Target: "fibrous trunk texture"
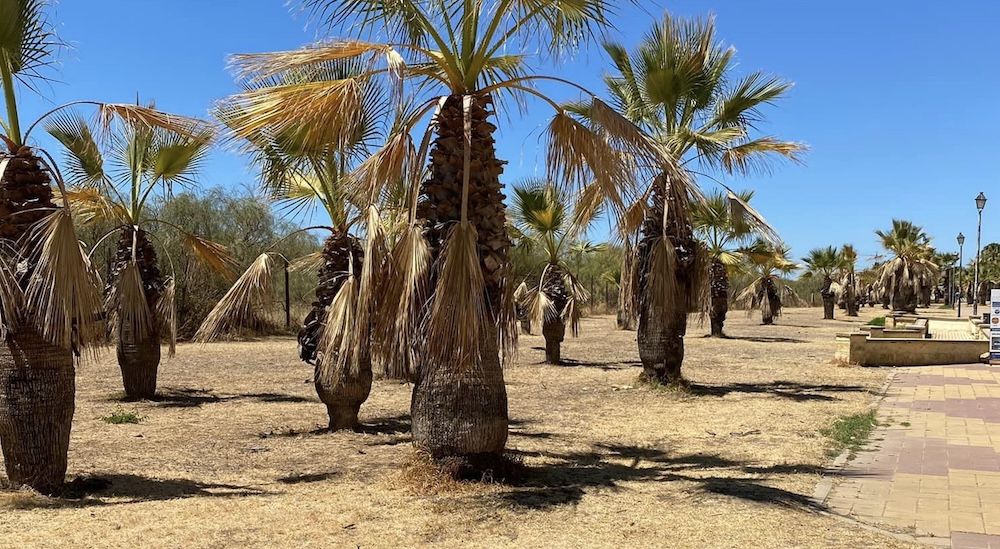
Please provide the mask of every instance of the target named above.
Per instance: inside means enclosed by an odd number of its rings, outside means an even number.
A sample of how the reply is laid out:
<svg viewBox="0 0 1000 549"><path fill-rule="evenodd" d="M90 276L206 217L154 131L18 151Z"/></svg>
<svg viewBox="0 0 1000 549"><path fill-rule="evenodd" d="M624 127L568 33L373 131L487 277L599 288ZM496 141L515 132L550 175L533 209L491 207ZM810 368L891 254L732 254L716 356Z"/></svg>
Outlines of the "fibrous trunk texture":
<svg viewBox="0 0 1000 549"><path fill-rule="evenodd" d="M545 359L548 364L561 364L561 343L565 337L566 325L563 314L570 299L569 291L565 283L565 272L562 267L557 264L549 264L546 270L541 283L541 290L549 300L552 305L552 314L545 314L542 333L545 339Z"/></svg>
<svg viewBox="0 0 1000 549"><path fill-rule="evenodd" d="M72 352L46 343L33 329L22 326L9 333L0 350L0 438L8 480L15 486L29 486L43 493L52 494L60 491L65 479L70 434L75 405L75 373ZM25 146L12 151L5 171L0 180L0 242L5 250L15 247L31 225L47 216L54 208L49 178L31 149ZM34 271L31 264L17 270L23 286ZM0 261L15 261L4 251L0 251Z"/></svg>
<svg viewBox="0 0 1000 549"><path fill-rule="evenodd" d="M635 281L635 251L631 243L631 239L627 239L622 255L622 267L618 292L618 297L616 321L618 329L630 331L636 329L637 320L634 307L635 299L634 287Z"/></svg>
<svg viewBox="0 0 1000 549"><path fill-rule="evenodd" d="M345 232L337 231L326 240L323 251L324 261L319 270L315 301L298 335L300 359L315 366L314 373L315 388L320 399L327 407L330 430L356 429L359 424L358 416L360 407L367 399L370 393L372 382L371 355L367 346L363 347L357 370L345 368L338 372L333 368L322 368L323 357L319 348L329 308L352 268L354 273L360 273L363 267L363 248L357 238Z"/></svg>
<svg viewBox="0 0 1000 549"><path fill-rule="evenodd" d="M416 379L411 404L412 425L414 444L438 460L451 458L468 463L473 469L488 468L502 457L508 436L507 397L499 353L497 315L503 296L505 280L508 275L510 242L505 227L504 197L499 179L504 163L496 158L493 134L497 128L488 120L492 114L490 97L475 97L471 107L472 127L468 198L468 218L478 232L477 246L489 311L481 335L481 360L456 367L429 361L425 353L419 353ZM462 96L452 96L446 99L438 118L438 128L430 155L430 177L422 185L416 216L424 221L435 267L432 271L431 289L435 287L446 237L453 225L461 219L464 157L464 113Z"/></svg>
<svg viewBox="0 0 1000 549"><path fill-rule="evenodd" d="M160 337L160 328L155 313L160 298L164 290L164 281L158 266L157 254L147 233L142 228L127 227L122 232L113 262L107 292L111 292L122 271L133 259L133 244L135 253L135 259L143 285L146 303L154 317L145 335L136 334L132 325L120 322L117 335L117 356L127 399L150 399L155 397L158 369L161 358Z"/></svg>
<svg viewBox="0 0 1000 549"><path fill-rule="evenodd" d="M904 272L903 267L900 267L896 274L896 282L892 291L891 300L891 306L894 311L900 311L912 313L916 313L917 303L917 293L914 286L911 281L903 281Z"/></svg>
<svg viewBox="0 0 1000 549"><path fill-rule="evenodd" d="M714 337L724 337L724 326L729 306L729 279L726 266L717 258L713 258L709 268L711 306L709 314L711 330L710 335Z"/></svg>
<svg viewBox="0 0 1000 549"><path fill-rule="evenodd" d="M832 284L832 280L829 276L825 276L823 282L820 292L822 299L825 320L834 319L835 301L836 296L831 289Z"/></svg>
<svg viewBox="0 0 1000 549"><path fill-rule="evenodd" d="M638 263L636 287L639 292L637 340L640 358L643 364L643 379L654 383L677 384L683 381L681 371L684 355L684 336L686 332L688 315L696 298L699 274L696 268L698 249L684 203L685 195L670 183L666 175L661 175L654 180L649 206L637 247ZM675 251L674 273L654 272L653 252L654 246L662 246L661 238L667 238ZM673 277L677 289L669 296L653 296L653 277ZM657 302L663 303L662 310L658 310ZM668 213L664 221L665 206Z"/></svg>
<svg viewBox="0 0 1000 549"><path fill-rule="evenodd" d="M766 325L770 325L774 324L774 319L780 315L781 305L780 296L776 282L769 277L764 279L763 284L767 298L762 307L762 324Z"/></svg>

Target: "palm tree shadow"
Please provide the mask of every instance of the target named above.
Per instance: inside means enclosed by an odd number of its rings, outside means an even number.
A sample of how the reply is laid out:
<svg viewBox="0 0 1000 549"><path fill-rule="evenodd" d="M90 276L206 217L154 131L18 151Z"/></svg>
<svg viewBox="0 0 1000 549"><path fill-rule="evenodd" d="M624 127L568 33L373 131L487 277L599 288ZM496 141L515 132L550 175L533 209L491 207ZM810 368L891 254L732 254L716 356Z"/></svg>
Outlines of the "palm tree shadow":
<svg viewBox="0 0 1000 549"><path fill-rule="evenodd" d="M704 396L723 397L731 393L766 394L797 401L830 401L841 400L841 398L823 393L868 392L866 387L854 385L809 384L780 380L767 383L733 383L721 385L708 385L691 382L687 385L686 390L691 394L697 396Z"/></svg>
<svg viewBox="0 0 1000 549"><path fill-rule="evenodd" d="M807 341L802 339L783 337L759 336L733 336L727 335L722 339L762 343L807 343Z"/></svg>
<svg viewBox="0 0 1000 549"><path fill-rule="evenodd" d="M767 504L816 509L822 508L808 496L764 484L768 475L787 473L819 474L824 468L808 464L784 464L772 466L755 466L714 455L703 454L671 455L658 449L621 445L597 445L591 451L560 454L545 452L518 452L523 456L541 456L555 461L539 466L526 467L522 477L509 484L511 489L501 495L502 499L518 507L539 510L579 502L587 492L595 489L620 490L623 482L670 482L683 481L693 483L698 491ZM731 472L734 476L700 476L695 472L713 469Z"/></svg>
<svg viewBox="0 0 1000 549"><path fill-rule="evenodd" d="M20 501L15 508L24 510L40 508L64 508L120 505L147 502L200 497L223 498L231 498L272 495L273 493L262 489L243 485L219 483L201 482L189 479L160 479L128 474L111 474L78 478L67 484L61 498L31 498Z"/></svg>
<svg viewBox="0 0 1000 549"><path fill-rule="evenodd" d="M573 367L581 367L596 368L607 371L610 370L621 370L643 365L640 361L580 361L573 359L562 358L558 366Z"/></svg>
<svg viewBox="0 0 1000 549"><path fill-rule="evenodd" d="M163 388L149 401L163 408L194 408L209 404L250 400L265 403L294 403L317 402L318 399L289 394L273 392L243 393L220 395L211 390L205 389L183 388ZM123 402L132 402L136 401L123 395L109 400Z"/></svg>

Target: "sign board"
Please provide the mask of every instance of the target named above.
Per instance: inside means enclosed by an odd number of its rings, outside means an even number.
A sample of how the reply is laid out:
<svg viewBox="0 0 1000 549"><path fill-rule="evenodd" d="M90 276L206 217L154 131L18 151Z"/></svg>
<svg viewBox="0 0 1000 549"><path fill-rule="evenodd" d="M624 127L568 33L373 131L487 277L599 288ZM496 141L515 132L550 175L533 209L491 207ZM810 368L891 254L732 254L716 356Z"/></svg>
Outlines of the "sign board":
<svg viewBox="0 0 1000 549"><path fill-rule="evenodd" d="M990 365L1000 365L1000 289L992 289L990 301Z"/></svg>

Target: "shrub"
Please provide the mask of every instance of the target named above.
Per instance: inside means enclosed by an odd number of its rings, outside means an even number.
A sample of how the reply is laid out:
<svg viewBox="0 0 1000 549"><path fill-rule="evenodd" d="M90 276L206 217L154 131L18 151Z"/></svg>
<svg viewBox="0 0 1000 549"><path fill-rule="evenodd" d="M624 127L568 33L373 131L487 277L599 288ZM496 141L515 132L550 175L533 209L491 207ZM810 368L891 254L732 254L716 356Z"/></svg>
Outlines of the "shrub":
<svg viewBox="0 0 1000 549"><path fill-rule="evenodd" d="M133 411L127 411L119 407L108 416L100 418L107 423L116 425L125 424L138 424L144 419Z"/></svg>
<svg viewBox="0 0 1000 549"><path fill-rule="evenodd" d="M886 318L884 316L880 316L872 319L867 324L871 326L884 327L886 322Z"/></svg>

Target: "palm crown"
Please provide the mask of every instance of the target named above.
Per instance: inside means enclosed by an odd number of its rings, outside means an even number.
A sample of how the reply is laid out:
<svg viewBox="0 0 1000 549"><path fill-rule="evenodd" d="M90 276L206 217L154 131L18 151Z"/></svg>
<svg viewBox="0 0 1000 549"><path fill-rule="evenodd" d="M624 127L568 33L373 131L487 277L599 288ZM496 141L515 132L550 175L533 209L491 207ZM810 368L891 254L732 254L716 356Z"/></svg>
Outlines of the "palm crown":
<svg viewBox="0 0 1000 549"><path fill-rule="evenodd" d="M838 249L832 246L827 247L812 249L806 257L801 258L806 267L801 278L811 278L815 277L826 278L832 278L836 272L842 269L844 262L844 258Z"/></svg>

